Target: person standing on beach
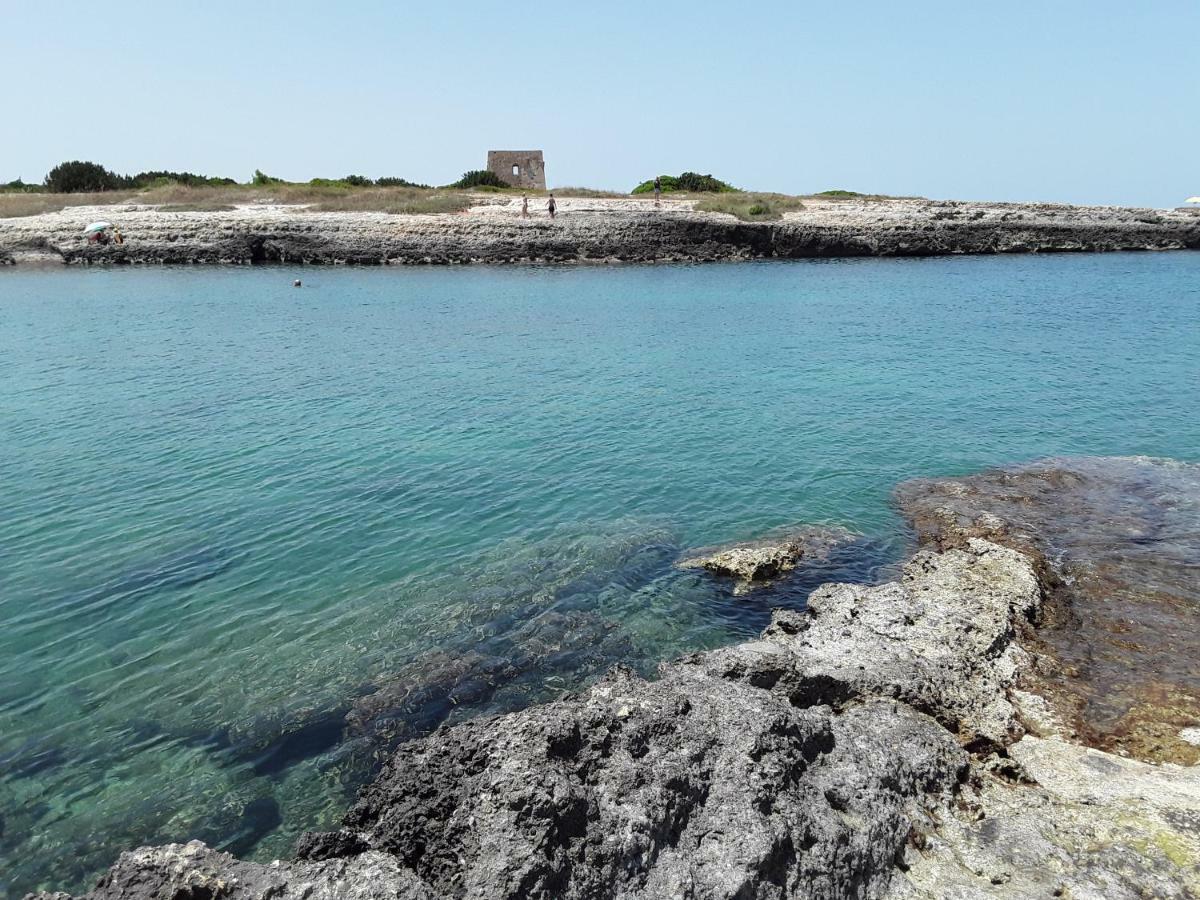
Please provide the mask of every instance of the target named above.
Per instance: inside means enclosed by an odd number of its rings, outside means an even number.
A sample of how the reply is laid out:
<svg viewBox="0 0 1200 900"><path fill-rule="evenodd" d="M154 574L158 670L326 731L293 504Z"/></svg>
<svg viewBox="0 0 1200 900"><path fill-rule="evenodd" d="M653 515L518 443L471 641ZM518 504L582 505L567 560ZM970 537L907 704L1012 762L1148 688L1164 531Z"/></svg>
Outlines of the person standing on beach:
<svg viewBox="0 0 1200 900"><path fill-rule="evenodd" d="M547 206L550 219L554 219L556 214L556 202L552 193L550 193Z"/></svg>
<svg viewBox="0 0 1200 900"><path fill-rule="evenodd" d="M522 198L521 213L521 218L528 218L528 196L524 194Z"/></svg>
<svg viewBox="0 0 1200 900"><path fill-rule="evenodd" d="M656 208L660 206L661 182L661 176L656 176L654 180L654 200Z"/></svg>

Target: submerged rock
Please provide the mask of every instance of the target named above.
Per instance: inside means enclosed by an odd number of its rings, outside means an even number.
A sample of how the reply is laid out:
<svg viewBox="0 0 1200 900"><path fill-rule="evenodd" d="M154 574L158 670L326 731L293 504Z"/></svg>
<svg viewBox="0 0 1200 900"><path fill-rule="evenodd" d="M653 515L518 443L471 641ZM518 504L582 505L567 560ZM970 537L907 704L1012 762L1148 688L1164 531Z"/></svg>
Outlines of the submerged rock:
<svg viewBox="0 0 1200 900"><path fill-rule="evenodd" d="M754 586L767 583L793 570L802 563L816 563L826 561L834 549L852 542L857 537L847 530L831 526L803 526L757 540L718 547L692 550L676 565L681 568L702 568L717 575L734 578L739 582L735 587L735 593L740 594Z"/></svg>

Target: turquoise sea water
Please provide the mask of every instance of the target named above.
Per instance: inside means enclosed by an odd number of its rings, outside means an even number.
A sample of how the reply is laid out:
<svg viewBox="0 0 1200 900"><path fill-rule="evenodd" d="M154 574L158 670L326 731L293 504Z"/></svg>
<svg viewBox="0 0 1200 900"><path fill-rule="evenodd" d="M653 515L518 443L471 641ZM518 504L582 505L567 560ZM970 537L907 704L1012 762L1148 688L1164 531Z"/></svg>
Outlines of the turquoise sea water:
<svg viewBox="0 0 1200 900"><path fill-rule="evenodd" d="M1146 454L1200 459L1200 254L837 261L603 268L17 271L0 274L0 896L41 887L79 888L129 846L195 837L262 859L285 855L300 830L333 824L381 748L351 728L353 703L385 684L408 693L388 727L413 735L444 720L521 705L574 687L619 661L646 669L683 651L734 641L763 627L772 604L795 603L821 577L874 577L902 554L907 538L888 501L895 482L1054 454ZM863 540L788 592L743 596L671 565L683 548L745 538L799 521L847 525Z"/></svg>

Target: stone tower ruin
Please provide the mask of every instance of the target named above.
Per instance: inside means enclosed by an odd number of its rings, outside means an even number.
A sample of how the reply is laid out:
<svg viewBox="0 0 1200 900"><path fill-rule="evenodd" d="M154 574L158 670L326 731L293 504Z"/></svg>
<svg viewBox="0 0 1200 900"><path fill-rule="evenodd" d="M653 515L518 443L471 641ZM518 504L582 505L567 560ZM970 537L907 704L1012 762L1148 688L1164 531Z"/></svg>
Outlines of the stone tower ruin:
<svg viewBox="0 0 1200 900"><path fill-rule="evenodd" d="M490 150L487 159L487 168L507 184L514 187L533 189L545 189L546 185L543 152L539 150L524 150L518 151Z"/></svg>

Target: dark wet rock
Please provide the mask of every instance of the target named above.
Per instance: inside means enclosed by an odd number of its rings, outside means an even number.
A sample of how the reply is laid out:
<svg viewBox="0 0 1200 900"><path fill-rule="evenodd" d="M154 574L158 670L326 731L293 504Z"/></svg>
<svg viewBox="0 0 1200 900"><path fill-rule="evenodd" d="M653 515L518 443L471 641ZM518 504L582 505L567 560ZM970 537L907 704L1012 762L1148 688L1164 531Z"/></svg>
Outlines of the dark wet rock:
<svg viewBox="0 0 1200 900"><path fill-rule="evenodd" d="M764 584L787 574L803 564L814 564L826 561L834 550L855 540L856 536L845 529L829 526L803 526L796 528L783 530L758 540L687 551L677 565L681 568L701 568L717 575L737 579L736 593L741 593L753 586Z"/></svg>
<svg viewBox="0 0 1200 900"><path fill-rule="evenodd" d="M1181 730L1200 721L1200 585L1195 574L1200 563L1200 466L1148 458L1058 459L961 478L911 481L898 487L897 500L925 545L949 549L978 536L1019 550L1032 560L1048 597L1036 637L1028 643L1039 659L1029 682L1036 692L1050 698L1069 735L1077 735L1089 745L1154 761L1200 762L1200 749L1181 738Z"/></svg>
<svg viewBox="0 0 1200 900"><path fill-rule="evenodd" d="M326 832L307 832L301 836L296 845L296 855L298 859L319 860L353 856L366 852L371 848L362 836L348 829L342 829L338 831Z"/></svg>
<svg viewBox="0 0 1200 900"><path fill-rule="evenodd" d="M440 895L504 897L849 896L876 891L888 881L895 854L921 816L916 801L925 794L949 791L965 766L965 756L943 731L910 710L890 702L835 717L828 708L799 709L781 695L722 679L696 679L696 672L681 667L653 684L619 673L575 699L533 708L526 714L464 725L403 747L345 821L373 847L395 854Z"/></svg>

